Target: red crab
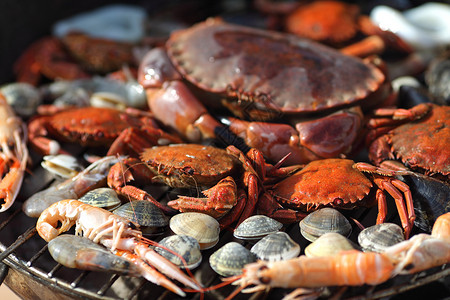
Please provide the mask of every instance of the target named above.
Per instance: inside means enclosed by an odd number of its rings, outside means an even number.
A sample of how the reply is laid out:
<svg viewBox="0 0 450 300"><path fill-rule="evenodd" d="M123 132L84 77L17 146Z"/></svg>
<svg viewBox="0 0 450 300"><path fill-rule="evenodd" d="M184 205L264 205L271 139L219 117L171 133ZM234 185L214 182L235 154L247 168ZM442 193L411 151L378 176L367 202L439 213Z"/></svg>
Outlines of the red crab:
<svg viewBox="0 0 450 300"><path fill-rule="evenodd" d="M14 64L14 70L18 82L25 82L37 86L40 82L43 76L53 80L60 79L71 80L90 77L92 73L99 73L104 74L119 70L124 65L135 66L136 64L132 51L133 45L100 38L93 38L81 33L69 33L61 39L54 37L45 37L30 45Z"/></svg>
<svg viewBox="0 0 450 300"><path fill-rule="evenodd" d="M364 163L359 163L346 159L325 159L311 162L302 169L271 187L262 195L258 204L258 212L274 218L286 223L292 223L301 219L309 212L325 206L347 209L363 206L372 206L377 200L378 208L377 224L384 222L386 215L386 192L394 198L406 238L410 234L415 218L411 193L407 184L395 178L395 175L405 175L400 171L394 171L380 168ZM366 177L362 172L368 172L370 178ZM294 208L297 210L286 209L282 206Z"/></svg>
<svg viewBox="0 0 450 300"><path fill-rule="evenodd" d="M360 14L360 9L358 5L345 3L340 1L313 1L313 2L301 5L298 7L286 17L285 26L286 31L320 42L339 48L345 54L363 57L373 54L382 54L388 46L405 54L408 54L413 52L411 47L392 32L383 30L371 22L370 17ZM358 33L361 33L369 37L364 39L358 38Z"/></svg>
<svg viewBox="0 0 450 300"><path fill-rule="evenodd" d="M43 76L44 76L50 79L60 79L71 80L90 77L90 75L81 68L72 57L68 54L64 48L64 46L58 38L54 37L44 37L34 43L25 50L14 64L14 72L16 76L16 81L28 83L37 86L40 82Z"/></svg>
<svg viewBox="0 0 450 300"><path fill-rule="evenodd" d="M115 141L114 145L109 150L109 154L120 153L125 143L129 143L131 147L135 144L139 143L140 139L147 139L155 145L182 142L178 137L167 133L160 129L155 121L149 113L134 109L128 109L124 112L111 108L89 107L82 108L74 108L61 111L51 115L45 115L37 116L31 119L28 124L28 139L31 145L39 152L44 155L60 153L64 153L57 141L50 139L55 138L60 141L66 142L77 143L83 146L97 146L102 145L108 147ZM134 139L132 144L128 137L132 132L139 130L141 134L136 136L141 138L139 139Z"/></svg>
<svg viewBox="0 0 450 300"><path fill-rule="evenodd" d="M276 166L267 165L258 150L249 151L253 154L246 156L232 145L226 150L210 146L195 144L176 144L167 146L161 146L144 149L139 159L131 158L121 161L112 168L108 176L108 185L123 195L129 196L135 199L151 201L167 213L173 213L173 210L160 203L149 194L137 186L150 182L162 183L177 188L209 188L202 192L205 197L201 198L181 196L177 199L168 202L168 206L179 211L196 211L206 213L220 220L222 227L228 226L240 217L241 221L250 216L254 209L259 194L262 176L279 176L290 173L294 168L281 169ZM248 190L248 200L245 193L238 191L244 187ZM253 163L258 164L253 169Z"/></svg>
<svg viewBox="0 0 450 300"><path fill-rule="evenodd" d="M420 104L410 109L381 109L374 112L375 116L369 121L370 131L367 140L369 147L369 158L374 164L379 165L384 161L389 160L395 160L400 161L405 165L415 171L418 171L438 178L448 182L450 171L450 106L440 106L433 104Z"/></svg>
<svg viewBox="0 0 450 300"><path fill-rule="evenodd" d="M357 58L344 55L333 49L289 34L268 31L225 23L218 19L209 19L190 28L173 33L166 44L167 53L162 49L155 49L149 52L140 64L138 78L140 83L146 88L149 107L158 119L166 125L177 130L181 135L191 141L198 141L204 138L215 137L223 126L210 115L205 107L217 107L222 102L238 116L261 121L275 119L260 126L253 126L253 131L243 131L229 127L251 147L261 147L253 145L253 136L265 136L263 143L270 144L271 152L264 151L264 155L274 162L291 153L285 163L294 164L349 153L358 135L362 116L358 109L348 111L347 108L361 105L365 108L380 104L390 93L390 85L385 80L384 74L376 67ZM320 134L308 143L303 143L304 136L310 136ZM342 110L332 116L322 117L338 110ZM299 122L301 116L310 122ZM327 134L332 128L335 135ZM284 138L274 140L278 135Z"/></svg>

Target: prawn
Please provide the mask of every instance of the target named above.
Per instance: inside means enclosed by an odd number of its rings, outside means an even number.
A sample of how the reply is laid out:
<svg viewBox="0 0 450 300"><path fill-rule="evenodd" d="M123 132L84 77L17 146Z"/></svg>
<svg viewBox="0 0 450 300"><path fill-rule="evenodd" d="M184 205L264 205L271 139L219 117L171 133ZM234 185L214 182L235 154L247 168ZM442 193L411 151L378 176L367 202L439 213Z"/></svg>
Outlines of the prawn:
<svg viewBox="0 0 450 300"><path fill-rule="evenodd" d="M0 92L0 201L1 205L0 212L6 211L14 202L20 190L24 176L29 157L28 150L26 144L27 140L26 127L20 118L16 116L14 111L7 102L4 96Z"/></svg>
<svg viewBox="0 0 450 300"><path fill-rule="evenodd" d="M253 292L263 290L269 287L294 288L302 287L307 288L313 288L327 286L337 286L342 285L357 286L365 284L375 285L383 282L389 279L394 269L394 265L388 257L382 254L371 252L366 253L357 250L345 251L338 255L322 257L310 257L302 256L288 260L276 262L272 262L260 261L246 265L240 278L236 283L241 285L242 289L250 285L256 286L242 291L245 292Z"/></svg>
<svg viewBox="0 0 450 300"><path fill-rule="evenodd" d="M97 243L102 243L112 251L121 250L129 251L133 253L150 265L169 276L196 290L202 290L199 284L189 277L169 261L148 247L145 241L142 237L142 232L137 229L138 225L125 218L121 217L101 208L89 205L77 200L67 199L55 203L43 211L38 220L36 226L37 232L44 240L48 242L75 225L75 234L82 235ZM168 287L171 291L182 295L179 290ZM160 274L160 278L152 282L162 282L164 276Z"/></svg>
<svg viewBox="0 0 450 300"><path fill-rule="evenodd" d="M414 236L410 239L397 244L390 247L385 250L384 254L390 257L390 258L396 265L394 272L394 274L412 274L434 267L442 265L446 263L450 263L450 213L446 213L437 218L433 227L431 235L425 234L419 234Z"/></svg>

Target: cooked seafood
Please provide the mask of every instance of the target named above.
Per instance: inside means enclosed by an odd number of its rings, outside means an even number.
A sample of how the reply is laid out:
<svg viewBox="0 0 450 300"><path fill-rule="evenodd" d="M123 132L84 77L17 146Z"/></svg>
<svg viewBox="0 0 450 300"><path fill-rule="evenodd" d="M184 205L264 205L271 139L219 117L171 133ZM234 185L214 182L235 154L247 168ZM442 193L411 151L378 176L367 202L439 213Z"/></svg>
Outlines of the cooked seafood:
<svg viewBox="0 0 450 300"><path fill-rule="evenodd" d="M196 290L201 290L200 286L191 278L184 274L181 270L148 246L144 241L142 237L142 233L136 229L138 225L124 218L103 209L85 204L79 201L70 199L66 199L53 204L42 212L37 222L36 227L39 234L44 240L49 241L53 239L63 232L68 231L74 224L76 234L81 234L95 242L103 244L113 251L117 249L130 251L138 255L140 259L145 261L155 268L169 276L187 285ZM165 287L176 293L181 294L180 291L165 285Z"/></svg>

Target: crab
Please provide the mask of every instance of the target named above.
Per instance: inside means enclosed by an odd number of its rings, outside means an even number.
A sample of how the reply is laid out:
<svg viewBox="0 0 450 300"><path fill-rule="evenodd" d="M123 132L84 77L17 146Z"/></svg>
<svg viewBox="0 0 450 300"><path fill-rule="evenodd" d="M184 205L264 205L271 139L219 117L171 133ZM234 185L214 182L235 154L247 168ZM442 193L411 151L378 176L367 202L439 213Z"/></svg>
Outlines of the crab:
<svg viewBox="0 0 450 300"><path fill-rule="evenodd" d="M365 110L380 104L390 95L390 85L382 71L373 65L358 58L344 55L329 47L288 34L252 28L226 23L216 18L207 20L184 30L174 32L166 43L166 49L156 48L147 53L139 67L138 80L146 90L149 107L156 117L167 126L175 129L187 140L194 142L213 137L223 138L224 125L211 115L206 107L217 110L223 104L241 119L264 122L263 126L256 126L249 131L234 131L250 147L260 147L253 145L253 136L261 136L265 144L271 144L271 152L262 153L272 162L277 162L288 153L292 153L284 163L289 164L306 163L311 160L349 154L361 128L362 114L356 107L360 106ZM303 144L303 137L318 134L311 144ZM316 130L320 126L324 129L333 129L335 134L327 135L326 130ZM284 136L275 142L273 136ZM342 139L343 135L352 137Z"/></svg>
<svg viewBox="0 0 450 300"><path fill-rule="evenodd" d="M415 217L411 193L408 185L395 177L397 175L406 175L407 171L397 171L381 168L365 163L356 163L352 160L346 159L325 159L311 162L300 170L269 188L262 195L258 203L258 213L267 215L284 223L293 223L302 219L310 212L326 206L343 209L350 209L363 206L372 207L377 201L378 209L377 224L384 223L386 216L387 208L385 191L392 197L395 201L404 231L405 237L409 236L414 223ZM366 172L370 176L367 176L362 172Z"/></svg>
<svg viewBox="0 0 450 300"><path fill-rule="evenodd" d="M221 227L226 227L238 219L238 224L251 215L258 198L262 181L261 176L278 176L292 172L293 168L282 168L265 164L261 154L256 150L249 151L253 154L246 156L233 146L229 146L226 150L216 147L197 144L176 144L165 146L158 146L144 149L139 158L128 158L118 163L112 167L108 175L108 185L122 195L134 199L151 201L165 212L172 215L176 210L183 212L195 211L208 214L215 218L220 219ZM202 192L205 197L199 198L180 195L176 200L169 201L166 206L155 199L139 186L151 182L156 183L162 183L174 188L208 188ZM243 192L243 188L247 189L248 193ZM256 164L260 164L256 168L252 166Z"/></svg>
<svg viewBox="0 0 450 300"><path fill-rule="evenodd" d="M380 109L374 111L374 117L369 121L368 125L371 129L367 137L367 144L369 148L369 158L375 165L386 164L390 160L399 161L412 170L449 182L450 166L450 107L428 103L417 105L410 109Z"/></svg>
<svg viewBox="0 0 450 300"><path fill-rule="evenodd" d="M392 32L383 30L372 22L368 16L360 14L360 9L358 5L346 3L341 1L313 1L313 2L301 5L286 16L285 21L285 31L326 44L336 48L341 48L341 51L346 54L364 57L374 54L382 54L387 48L392 49L404 54L409 54L413 52L412 47ZM365 35L366 37L362 39L359 35Z"/></svg>
<svg viewBox="0 0 450 300"><path fill-rule="evenodd" d="M44 37L30 45L18 59L14 65L14 71L18 82L25 82L37 86L41 81L43 77L54 80L59 79L72 80L91 77L95 73L105 74L111 72L120 70L124 64L133 67L136 63L132 51L133 45L131 44L104 39L90 37L81 33L70 33L61 38L50 36Z"/></svg>
<svg viewBox="0 0 450 300"><path fill-rule="evenodd" d="M124 153L124 149L127 143L132 151L134 144L138 144L141 140L146 139L153 142L153 145L173 143L180 143L181 139L178 136L167 133L158 127L156 122L148 112L129 108L124 111L120 111L116 109L95 107L83 107L81 108L73 108L61 111L51 115L43 115L37 116L31 119L28 124L28 138L29 142L39 153L44 155L67 154L67 153L54 138L63 142L77 143L83 146L111 146L107 155L113 155L117 153ZM141 139L133 139L132 144L129 135L138 130L140 134L134 134Z"/></svg>
<svg viewBox="0 0 450 300"><path fill-rule="evenodd" d="M71 80L85 78L89 78L91 75L82 69L66 51L61 41L55 37L44 37L29 46L21 55L14 64L14 74L15 72L17 82L24 82L36 86L41 82L43 76L52 79L60 79Z"/></svg>

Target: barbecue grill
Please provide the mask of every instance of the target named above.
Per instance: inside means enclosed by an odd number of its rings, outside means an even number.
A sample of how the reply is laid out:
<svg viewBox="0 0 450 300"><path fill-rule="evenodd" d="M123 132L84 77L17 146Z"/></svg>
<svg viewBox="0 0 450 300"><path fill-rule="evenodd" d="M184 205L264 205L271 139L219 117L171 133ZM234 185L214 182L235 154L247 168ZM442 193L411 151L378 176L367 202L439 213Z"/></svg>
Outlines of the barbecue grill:
<svg viewBox="0 0 450 300"><path fill-rule="evenodd" d="M135 278L113 274L72 269L67 268L54 261L48 252L46 242L39 237L35 229L36 219L29 218L20 209L24 200L34 193L50 185L53 180L38 164L39 159L33 159L34 164L24 180L23 187L15 204L7 211L0 214L0 282L5 284L23 299L173 299L177 296L141 278ZM69 5L64 1L53 0L37 1L25 1L3 0L0 4L0 49L2 49L0 59L0 83L12 82L12 64L26 47L37 38L50 33L49 29L55 21L83 11L119 1L78 1ZM441 299L450 295L450 266L441 266L417 274L397 277L375 287L366 286L349 288L342 291L342 298L351 299L370 299L381 298L400 299L408 297L413 294L416 298L422 296L431 299ZM209 1L126 1L141 5L149 11L162 10L174 13L181 11L193 21L199 21L210 15L214 15L233 4L242 2L240 6L245 8L249 1L222 1L213 3ZM231 232L225 230L221 235L219 244L212 249L203 252L203 262L193 273L206 287L222 282L220 278L209 266L208 258L217 248L234 239ZM345 212L346 216L357 219L364 225L372 225L376 218L376 208L361 209ZM235 287L228 286L205 294L205 299L222 299L231 293ZM300 236L298 225L294 224L284 228L288 234L304 248L308 243ZM255 295L261 299L266 297L277 299L286 294L286 290L275 289ZM400 224L392 201L390 201L388 221ZM165 190L160 195L160 199L172 198L173 191ZM199 293L188 293L186 299L197 299L201 297ZM235 299L246 299L253 296L249 294L239 294ZM351 237L354 241L358 232L354 230ZM194 14L187 13L186 8L193 10ZM337 288L330 291L336 292Z"/></svg>

